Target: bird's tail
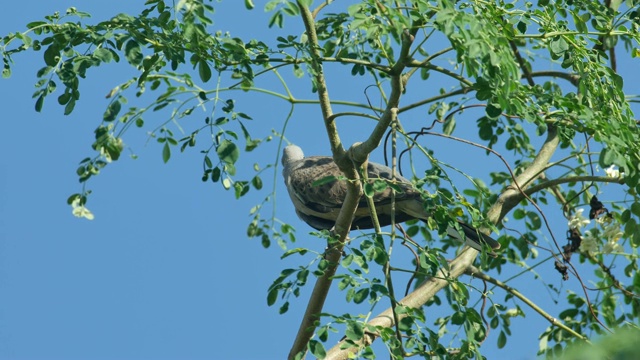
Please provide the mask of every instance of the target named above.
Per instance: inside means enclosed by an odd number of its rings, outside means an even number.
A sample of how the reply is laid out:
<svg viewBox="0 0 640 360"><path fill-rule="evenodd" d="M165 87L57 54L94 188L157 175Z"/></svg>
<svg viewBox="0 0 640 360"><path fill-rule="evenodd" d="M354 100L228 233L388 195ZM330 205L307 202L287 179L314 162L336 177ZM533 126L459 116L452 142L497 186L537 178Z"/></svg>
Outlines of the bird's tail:
<svg viewBox="0 0 640 360"><path fill-rule="evenodd" d="M483 245L486 244L493 250L498 249L501 247L500 243L496 240L489 236L479 232L478 230L467 224L458 220L459 230L452 226L447 229L447 234L453 238L463 241L471 247L479 251L483 251ZM489 255L496 256L494 252L489 252Z"/></svg>

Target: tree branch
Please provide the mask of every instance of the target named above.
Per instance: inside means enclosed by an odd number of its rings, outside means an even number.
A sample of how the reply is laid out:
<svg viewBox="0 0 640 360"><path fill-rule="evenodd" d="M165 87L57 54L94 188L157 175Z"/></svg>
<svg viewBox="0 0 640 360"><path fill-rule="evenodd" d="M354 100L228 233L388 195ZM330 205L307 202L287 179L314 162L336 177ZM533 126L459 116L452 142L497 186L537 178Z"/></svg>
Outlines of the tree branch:
<svg viewBox="0 0 640 360"><path fill-rule="evenodd" d="M439 291L450 283L451 280L457 278L462 275L465 271L473 262L479 252L467 246L460 254L460 255L450 262L450 272L446 273L441 268L436 275L426 280L415 290L403 299L398 301L399 305L415 308L421 307ZM369 326L390 328L395 325L393 312L392 308L388 308L366 324ZM326 360L348 359L356 353L358 349L351 348L341 349L344 342L343 340L327 352ZM378 336L378 334L366 333L363 339L359 344L360 348L370 345Z"/></svg>
<svg viewBox="0 0 640 360"><path fill-rule="evenodd" d="M544 181L527 189L524 193L527 195L533 194L541 190L556 186L561 184L575 182L594 182L611 183L624 184L624 178L616 178L605 176L597 176L588 175L584 176L577 176L561 178L549 180ZM522 195L521 200L525 196L521 194Z"/></svg>
<svg viewBox="0 0 640 360"><path fill-rule="evenodd" d="M522 294L516 289L511 287L504 283L485 274L473 265L471 265L466 269L465 274L470 276L475 277L493 284L503 289L526 304L550 322L554 326L558 327L579 339L584 340L589 344L588 338L587 337L576 332L554 317L547 313L541 308Z"/></svg>
<svg viewBox="0 0 640 360"><path fill-rule="evenodd" d="M414 35L405 31L398 61L390 70L392 90L384 113L369 137L362 143L355 143L346 154L340 140L333 116L323 71L313 16L307 7L298 1L309 41L312 61L311 66L313 70L326 129L331 145L334 161L347 178L355 181L346 181L347 192L344 202L337 219L334 230L339 239L338 245L326 252L325 257L329 264L323 276L319 277L316 283L295 340L289 354L289 359L293 358L298 354L306 351L306 347L314 332L318 316L321 312L340 260L343 249L348 240L350 225L362 194L362 182L356 169L367 160L369 153L379 146L380 142L396 113L403 88L402 72L405 66Z"/></svg>
<svg viewBox="0 0 640 360"><path fill-rule="evenodd" d="M345 245L348 240L351 222L358 205L358 201L362 193L362 185L360 181L346 181L347 191L344 202L336 221L334 233L338 238L338 242L329 248L324 255L328 265L323 275L317 279L299 329L289 354L287 358L292 359L298 354L306 352L307 345L313 334L318 320L318 316L322 310ZM310 48L311 61L310 66L313 72L314 78L318 92L318 96L322 113L334 160L346 177L353 180L359 179L355 164L351 163L347 157L341 142L335 122L332 118L333 114L321 59L318 50L319 46L312 12L299 0L298 5L301 10L301 15L306 31Z"/></svg>
<svg viewBox="0 0 640 360"><path fill-rule="evenodd" d="M555 77L563 79L569 81L572 85L577 86L580 79L580 75L573 74L565 72L557 71L537 71L535 72L531 72L531 77Z"/></svg>
<svg viewBox="0 0 640 360"><path fill-rule="evenodd" d="M516 177L510 186L509 185L498 198L495 204L488 210L487 217L492 223L496 224L522 200L523 193L526 189L527 185L520 184L529 184L536 177L540 174L541 170L545 168L551 157L555 152L559 144L559 137L556 128L550 124L547 131L547 138L529 167Z"/></svg>
<svg viewBox="0 0 640 360"><path fill-rule="evenodd" d="M486 219L497 225L505 215L519 203L518 197L525 188L519 184L526 184L536 177L549 161L560 143L555 127L549 126L546 139L530 166L514 179L513 184L505 189L496 202L489 210ZM401 305L416 308L421 307L443 288L448 285L451 279L455 279L462 275L474 261L479 252L467 246L455 259L450 262L450 270L447 274L441 268L434 277L426 279L419 287L403 299L397 302ZM358 344L359 348L340 349L346 344L342 341L329 350L325 359L335 360L340 359L347 359L354 355L359 349L372 343L378 335L368 332ZM390 327L394 326L393 314L392 309L388 308L370 321L367 325L375 326Z"/></svg>

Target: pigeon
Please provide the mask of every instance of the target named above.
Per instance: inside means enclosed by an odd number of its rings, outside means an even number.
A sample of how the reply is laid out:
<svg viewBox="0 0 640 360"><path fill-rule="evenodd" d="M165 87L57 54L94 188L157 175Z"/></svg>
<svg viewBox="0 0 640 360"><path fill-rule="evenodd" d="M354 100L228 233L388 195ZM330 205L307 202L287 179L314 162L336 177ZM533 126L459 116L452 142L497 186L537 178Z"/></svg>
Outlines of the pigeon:
<svg viewBox="0 0 640 360"><path fill-rule="evenodd" d="M305 157L301 148L295 145L287 145L284 150L282 159L284 180L289 194L299 218L316 230L332 230L346 195L347 189L343 174L330 156L315 156ZM430 215L426 209L420 193L409 180L396 174L396 185L400 190L395 193L395 223L401 223L413 219L428 220ZM453 227L447 228L447 234L453 238L463 242L481 252L484 243L492 249L500 249L500 243L458 219L459 231ZM372 196L380 226L386 226L391 224L392 187L388 187ZM374 227L366 197L361 197L351 225L352 229L370 229ZM367 165L368 178L370 182L380 179L392 181L392 171L389 167L369 161Z"/></svg>

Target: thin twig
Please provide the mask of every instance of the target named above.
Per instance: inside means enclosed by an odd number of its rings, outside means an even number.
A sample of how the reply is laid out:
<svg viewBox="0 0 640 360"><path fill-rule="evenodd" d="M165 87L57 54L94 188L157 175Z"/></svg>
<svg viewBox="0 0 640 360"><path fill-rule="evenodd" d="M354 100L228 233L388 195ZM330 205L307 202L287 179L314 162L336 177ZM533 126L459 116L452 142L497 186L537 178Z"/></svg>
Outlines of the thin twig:
<svg viewBox="0 0 640 360"><path fill-rule="evenodd" d="M464 273L470 276L475 277L493 284L503 289L526 304L550 322L554 326L558 327L576 337L589 343L589 341L587 337L576 332L572 329L565 325L559 320L549 314L532 301L526 297L517 290L500 281L489 276L480 271L479 269L472 265L471 264Z"/></svg>

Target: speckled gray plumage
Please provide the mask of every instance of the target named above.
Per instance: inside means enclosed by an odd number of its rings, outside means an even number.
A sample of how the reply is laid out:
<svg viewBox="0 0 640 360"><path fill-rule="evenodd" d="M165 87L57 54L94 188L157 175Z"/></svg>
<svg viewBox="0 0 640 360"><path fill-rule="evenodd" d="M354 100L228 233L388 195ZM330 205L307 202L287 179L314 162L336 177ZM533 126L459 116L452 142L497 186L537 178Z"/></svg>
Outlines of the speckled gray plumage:
<svg viewBox="0 0 640 360"><path fill-rule="evenodd" d="M319 185L313 186L314 182L329 176L333 176L339 179L344 177L332 158L327 156L311 156L305 158L301 149L294 145L289 145L284 149L282 161L285 182L298 216L313 228L320 230L333 228L346 194L346 180L336 180ZM395 221L399 223L412 219L418 219L427 220L430 215L425 209L421 196L410 181L400 176L396 176L396 183L402 192L396 192ZM376 193L373 198L380 225L385 226L391 224L391 188L387 187L384 191ZM471 246L479 250L482 248L479 242L480 237L494 249L500 248L499 242L483 234L479 234L474 228L460 221L460 226L466 236L465 240ZM368 205L366 198L362 197L359 202L358 208L352 221L352 228L367 229L373 228ZM383 165L369 162L367 168L369 180L373 181L377 179L392 180L391 169ZM454 238L462 239L462 235L452 227L447 233Z"/></svg>

